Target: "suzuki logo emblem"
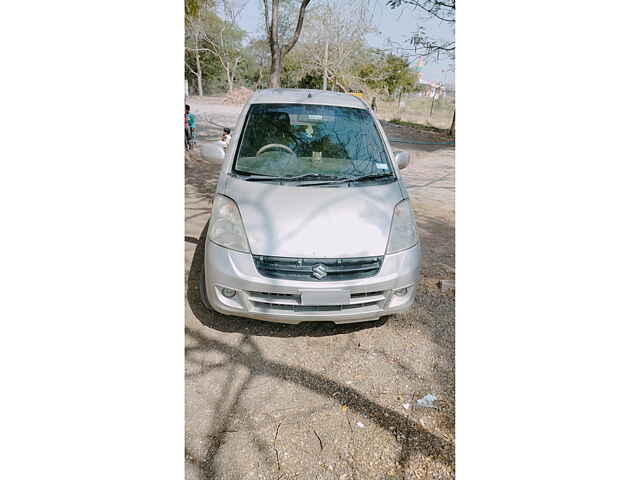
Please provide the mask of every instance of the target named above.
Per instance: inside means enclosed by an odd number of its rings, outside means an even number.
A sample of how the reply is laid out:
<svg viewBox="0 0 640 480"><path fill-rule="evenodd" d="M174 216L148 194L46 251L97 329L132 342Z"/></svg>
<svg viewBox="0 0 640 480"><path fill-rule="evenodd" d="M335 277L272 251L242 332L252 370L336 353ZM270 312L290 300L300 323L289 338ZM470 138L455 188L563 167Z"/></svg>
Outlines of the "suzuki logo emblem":
<svg viewBox="0 0 640 480"><path fill-rule="evenodd" d="M327 269L325 265L321 264L318 264L312 267L312 274L315 278L320 279L321 279L327 276Z"/></svg>

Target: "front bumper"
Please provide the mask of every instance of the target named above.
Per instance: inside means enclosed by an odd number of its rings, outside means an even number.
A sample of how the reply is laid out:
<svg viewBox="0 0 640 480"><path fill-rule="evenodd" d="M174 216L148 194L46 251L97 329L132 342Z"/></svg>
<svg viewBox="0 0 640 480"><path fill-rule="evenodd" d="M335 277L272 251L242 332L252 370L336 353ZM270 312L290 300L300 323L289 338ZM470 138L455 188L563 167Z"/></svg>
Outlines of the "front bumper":
<svg viewBox="0 0 640 480"><path fill-rule="evenodd" d="M205 290L210 304L218 312L229 315L268 321L295 324L307 321L331 321L337 323L351 323L375 320L383 316L407 310L414 301L416 284L420 276L421 252L419 245L398 253L385 256L382 266L375 276L353 280L334 282L318 282L267 278L257 271L252 255L223 248L207 240L205 251ZM349 303L342 305L302 305L301 300L301 290L325 290L339 289L348 291L350 296ZM234 289L236 293L231 299L222 295L222 288ZM398 296L393 292L404 288L408 289L404 295Z"/></svg>

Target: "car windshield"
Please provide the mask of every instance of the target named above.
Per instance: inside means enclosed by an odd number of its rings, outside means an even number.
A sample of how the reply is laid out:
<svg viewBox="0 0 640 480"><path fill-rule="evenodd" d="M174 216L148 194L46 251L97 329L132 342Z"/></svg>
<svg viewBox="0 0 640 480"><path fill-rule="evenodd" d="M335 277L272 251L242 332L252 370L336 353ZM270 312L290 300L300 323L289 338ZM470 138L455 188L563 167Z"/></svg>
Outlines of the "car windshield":
<svg viewBox="0 0 640 480"><path fill-rule="evenodd" d="M236 173L280 177L314 176L332 178L360 177L370 175L392 175L392 170L382 140L368 111L361 109L333 106L289 104L253 104L249 110L236 155L233 168Z"/></svg>

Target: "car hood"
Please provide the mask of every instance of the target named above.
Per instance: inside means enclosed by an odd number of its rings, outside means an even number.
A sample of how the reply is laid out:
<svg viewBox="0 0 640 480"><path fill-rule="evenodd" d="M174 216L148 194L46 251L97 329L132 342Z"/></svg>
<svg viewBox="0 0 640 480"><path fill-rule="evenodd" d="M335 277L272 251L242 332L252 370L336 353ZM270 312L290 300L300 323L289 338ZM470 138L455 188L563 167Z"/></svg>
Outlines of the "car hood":
<svg viewBox="0 0 640 480"><path fill-rule="evenodd" d="M403 199L398 181L389 184L352 187L300 187L268 183L250 182L229 176L221 192L234 200L239 207L252 253L259 255L312 258L326 258L380 256L385 254L395 204Z"/></svg>

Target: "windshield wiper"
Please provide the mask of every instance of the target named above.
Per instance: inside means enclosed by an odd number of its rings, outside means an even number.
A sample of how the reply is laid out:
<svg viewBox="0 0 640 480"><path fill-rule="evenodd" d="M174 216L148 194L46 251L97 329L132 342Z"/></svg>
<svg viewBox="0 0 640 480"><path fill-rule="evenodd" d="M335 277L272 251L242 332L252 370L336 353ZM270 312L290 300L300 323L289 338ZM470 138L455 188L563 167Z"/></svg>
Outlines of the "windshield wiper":
<svg viewBox="0 0 640 480"><path fill-rule="evenodd" d="M384 178L392 177L394 176L390 173L385 173L387 174L374 174L366 175L359 177L355 177L349 179L352 181L357 181L370 180Z"/></svg>
<svg viewBox="0 0 640 480"><path fill-rule="evenodd" d="M285 179L286 177L273 176L263 175L249 175L251 176L243 177L244 180L249 181L281 181Z"/></svg>
<svg viewBox="0 0 640 480"><path fill-rule="evenodd" d="M332 184L338 183L351 182L355 182L359 181L386 178L393 178L393 175L389 173L385 174L374 174L357 177L338 177L330 181L306 183L299 186L312 186Z"/></svg>
<svg viewBox="0 0 640 480"><path fill-rule="evenodd" d="M315 173L309 173L304 175L292 176L271 176L258 174L249 176L244 178L244 180L251 181L292 181L309 179L330 180L334 181L339 180L344 180L344 177L340 177Z"/></svg>

